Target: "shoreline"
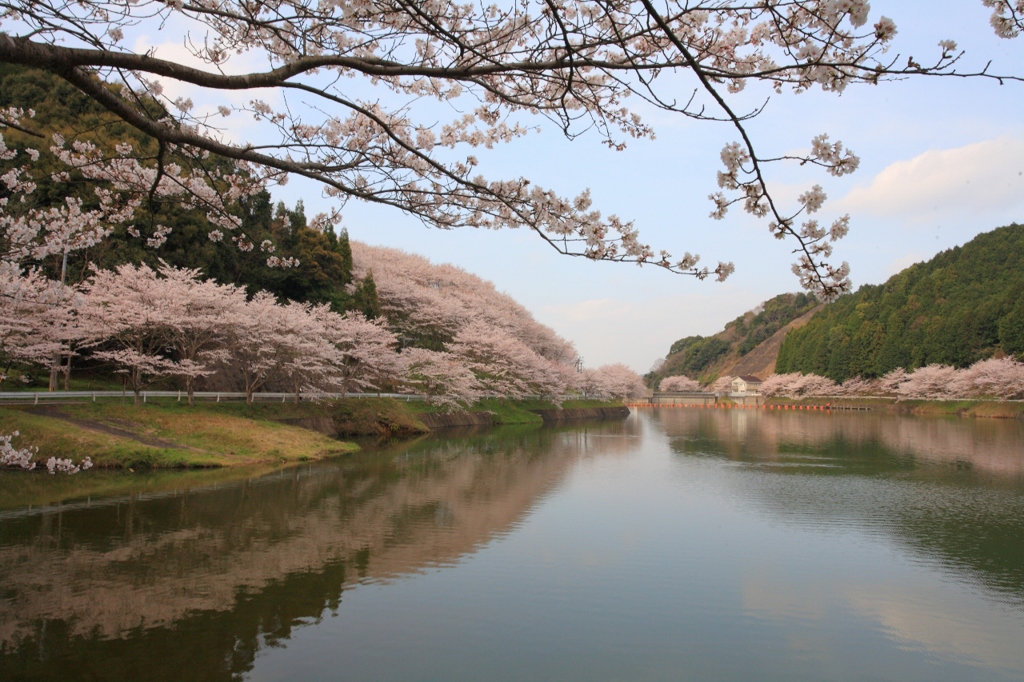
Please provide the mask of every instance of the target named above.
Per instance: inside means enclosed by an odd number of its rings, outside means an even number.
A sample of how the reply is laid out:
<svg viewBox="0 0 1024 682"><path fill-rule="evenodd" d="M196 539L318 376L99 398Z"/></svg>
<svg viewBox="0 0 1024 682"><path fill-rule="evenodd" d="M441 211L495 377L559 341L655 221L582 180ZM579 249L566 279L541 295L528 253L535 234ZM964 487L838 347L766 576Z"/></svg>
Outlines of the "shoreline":
<svg viewBox="0 0 1024 682"><path fill-rule="evenodd" d="M173 400L151 400L141 406L114 402L0 406L0 433L20 432L12 445L39 447L36 459L40 464L52 456L80 461L91 457L95 469L124 470L224 468L292 464L351 454L361 449L348 438L413 438L441 429L471 425L492 426L510 424L536 425L580 419L624 419L630 411L620 403L592 401L568 401L561 407L542 401L483 400L464 410L447 412L426 403L409 403L389 398L364 398L300 403L197 402L193 408Z"/></svg>
<svg viewBox="0 0 1024 682"><path fill-rule="evenodd" d="M770 398L759 404L741 404L727 399L706 405L690 404L664 404L630 403L631 406L651 408L658 407L690 407L700 409L767 409L825 411L863 411L874 412L881 411L894 414L920 416L1012 419L1024 420L1024 401L993 401L972 399L941 401L915 400L898 400L894 398L810 398L800 399Z"/></svg>

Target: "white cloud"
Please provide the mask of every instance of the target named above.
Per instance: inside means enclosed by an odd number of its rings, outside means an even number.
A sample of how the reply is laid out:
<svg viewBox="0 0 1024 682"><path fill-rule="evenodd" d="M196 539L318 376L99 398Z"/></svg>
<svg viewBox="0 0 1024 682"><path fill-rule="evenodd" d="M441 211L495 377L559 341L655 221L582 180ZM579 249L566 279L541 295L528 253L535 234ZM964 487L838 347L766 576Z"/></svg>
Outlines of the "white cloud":
<svg viewBox="0 0 1024 682"><path fill-rule="evenodd" d="M930 150L909 160L894 162L877 174L869 184L856 186L839 202L843 211L872 214L881 217L899 217L915 221L931 221L939 214L982 214L1000 211L1024 204L1024 139L1006 136L947 150Z"/></svg>
<svg viewBox="0 0 1024 682"><path fill-rule="evenodd" d="M218 106L245 106L255 99L263 100L276 109L282 106L283 100L280 92L267 88L223 91L203 88L167 77L156 77L150 79L158 81L168 102L174 102L177 98L193 100L194 108L190 113L199 118L209 116L208 124L219 131L222 141L236 144L253 140L268 141L276 138L249 114L237 112L225 119L218 112ZM166 41L156 42L148 34L140 34L134 39L133 50L137 53L149 53L158 58L205 71L214 71L212 67L194 54L184 43ZM268 67L260 56L247 51L241 55L232 55L232 59L220 65L220 69L229 76L264 70Z"/></svg>

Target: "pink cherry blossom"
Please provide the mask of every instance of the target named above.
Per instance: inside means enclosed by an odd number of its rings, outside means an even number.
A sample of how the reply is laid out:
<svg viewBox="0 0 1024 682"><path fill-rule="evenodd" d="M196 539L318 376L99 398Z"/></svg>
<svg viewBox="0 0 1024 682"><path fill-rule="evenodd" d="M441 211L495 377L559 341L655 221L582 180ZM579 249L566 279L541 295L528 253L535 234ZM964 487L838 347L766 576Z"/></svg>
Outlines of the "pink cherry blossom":
<svg viewBox="0 0 1024 682"><path fill-rule="evenodd" d="M659 390L665 392L693 392L701 390L701 386L697 381L685 376L672 376L662 380L659 385Z"/></svg>

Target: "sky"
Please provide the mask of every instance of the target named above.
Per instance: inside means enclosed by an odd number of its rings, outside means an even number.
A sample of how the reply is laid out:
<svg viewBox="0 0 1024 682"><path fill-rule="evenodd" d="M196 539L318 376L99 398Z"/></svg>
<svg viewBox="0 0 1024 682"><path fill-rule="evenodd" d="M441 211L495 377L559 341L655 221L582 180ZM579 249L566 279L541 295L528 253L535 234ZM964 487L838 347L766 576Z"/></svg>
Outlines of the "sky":
<svg viewBox="0 0 1024 682"><path fill-rule="evenodd" d="M765 223L734 209L722 222L710 219L721 147L737 138L727 124L696 122L630 102L656 132L656 140L630 141L624 152L607 149L596 135L585 134L571 141L541 119L530 120L542 130L480 154L482 168L489 179L523 177L568 197L590 188L597 210L635 221L644 242L680 257L685 250L702 255L702 265L732 260L737 271L724 283L671 274L657 267L595 262L562 256L530 231L436 230L392 209L351 202L344 207L342 224L354 240L402 249L457 266L491 281L576 346L588 367L621 361L641 373L648 371L676 339L695 334L707 335L772 296L800 289L791 269L793 244L771 237ZM775 155L809 148L811 139L822 132L852 148L862 160L858 172L840 179L795 164L772 166L769 183L776 195L790 202L817 182L830 197L819 214L825 223L847 212L852 218L850 234L837 244L833 260L849 262L854 286L879 283L909 265L966 242L978 234L1024 218L1024 83L938 78L923 78L850 87L841 95L817 92L776 95L766 88L751 87L733 102L749 107L768 101L765 111L747 126L760 153ZM870 22L883 15L894 19L899 31L888 55L926 63L939 57L938 40L953 39L965 53L960 67L979 71L991 60L991 73L1024 73L1024 37L1009 41L996 38L988 23L990 11L978 0L874 0ZM294 180L272 194L289 205L302 198L309 216L333 206L316 185ZM154 47L160 57L181 56L183 49L162 35L136 35L136 46ZM245 136L245 123L232 119L233 135ZM680 81L678 97L690 94Z"/></svg>

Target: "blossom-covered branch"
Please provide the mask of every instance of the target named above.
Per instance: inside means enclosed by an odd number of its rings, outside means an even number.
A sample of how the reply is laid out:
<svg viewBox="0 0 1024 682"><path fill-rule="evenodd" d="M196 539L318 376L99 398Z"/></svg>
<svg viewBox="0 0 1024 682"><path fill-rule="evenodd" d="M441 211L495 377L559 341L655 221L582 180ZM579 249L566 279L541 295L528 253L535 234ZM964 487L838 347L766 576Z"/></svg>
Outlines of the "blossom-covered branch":
<svg viewBox="0 0 1024 682"><path fill-rule="evenodd" d="M840 175L856 170L857 157L822 133L804 154L782 156L765 151L744 124L764 109L740 110L734 96L753 82L798 93L814 88L841 94L847 86L918 76L949 76L1020 80L1017 75L962 69L955 42L943 39L927 64L889 54L897 27L884 15L873 19L866 0L804 0L696 3L662 0L591 2L552 0L483 5L470 3L336 2L206 0L199 2L84 0L80 2L4 0L0 5L0 61L43 69L58 75L166 149L198 158L209 153L238 163L250 177L281 182L288 173L314 179L341 202L354 198L394 207L437 227L530 228L561 253L597 259L646 263L701 277L730 275L731 264L699 268L697 256L676 257L643 243L633 223L595 210L587 192L566 198L522 178L494 180L479 174L477 152L528 134L530 114L551 120L570 138L589 131L617 150L634 138L652 138L655 132L626 102L631 97L695 121L729 121L740 139L724 153L713 215L720 218L733 203L766 220L775 236L794 240L801 283L830 297L847 289L846 266L830 264L832 244L849 226L842 216L825 228L806 216L820 208L824 193L813 187L794 205L786 208L769 192L767 170L771 163L793 161ZM158 27L179 32L193 57L190 64L133 49L127 35ZM1020 3L982 0L993 9L996 32L1009 38L1019 32ZM219 96L216 113L198 113L189 95L163 96L162 79L176 82L175 92L248 93L240 98ZM200 197L209 193L163 166L160 156L145 163L153 188L171 182ZM234 141L222 128L223 116L250 115L260 127L259 143ZM230 61L265 62L266 68L238 73ZM680 81L693 90L679 97Z"/></svg>

